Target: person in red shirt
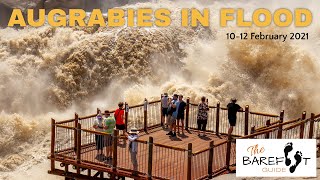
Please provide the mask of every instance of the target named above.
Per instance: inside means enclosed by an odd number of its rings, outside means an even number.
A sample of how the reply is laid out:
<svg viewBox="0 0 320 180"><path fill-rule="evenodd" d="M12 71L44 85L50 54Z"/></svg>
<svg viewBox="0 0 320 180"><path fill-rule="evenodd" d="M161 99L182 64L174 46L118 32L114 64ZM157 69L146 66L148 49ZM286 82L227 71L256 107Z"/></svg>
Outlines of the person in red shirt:
<svg viewBox="0 0 320 180"><path fill-rule="evenodd" d="M123 102L119 102L118 105L119 108L115 111L114 116L116 120L116 128L117 130L121 130L122 131L122 135L124 135L125 130L124 115L124 104Z"/></svg>

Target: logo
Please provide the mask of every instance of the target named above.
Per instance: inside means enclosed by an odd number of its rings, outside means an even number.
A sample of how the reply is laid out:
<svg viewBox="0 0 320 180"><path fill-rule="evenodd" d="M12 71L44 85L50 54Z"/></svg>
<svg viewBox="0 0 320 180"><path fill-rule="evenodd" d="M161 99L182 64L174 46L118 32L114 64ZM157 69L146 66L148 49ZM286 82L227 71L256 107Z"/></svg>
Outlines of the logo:
<svg viewBox="0 0 320 180"><path fill-rule="evenodd" d="M316 140L312 139L236 139L236 176L239 177L316 177Z"/></svg>

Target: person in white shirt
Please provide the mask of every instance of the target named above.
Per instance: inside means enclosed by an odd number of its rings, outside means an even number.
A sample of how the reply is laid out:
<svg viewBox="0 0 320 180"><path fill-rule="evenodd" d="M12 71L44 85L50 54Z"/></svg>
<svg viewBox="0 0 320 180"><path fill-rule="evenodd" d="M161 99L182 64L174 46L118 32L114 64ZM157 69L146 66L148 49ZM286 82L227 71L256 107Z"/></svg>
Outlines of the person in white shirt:
<svg viewBox="0 0 320 180"><path fill-rule="evenodd" d="M132 128L130 132L129 133L128 137L129 143L129 151L131 156L131 160L133 165L133 171L134 169L133 175L137 175L138 165L137 158L138 146L138 142L136 142L136 139L139 138L139 130L138 132L137 128Z"/></svg>
<svg viewBox="0 0 320 180"><path fill-rule="evenodd" d="M163 95L161 99L162 113L162 117L161 122L163 125L167 125L168 123L168 103L169 105L168 100L169 100L168 96L168 93L164 93L164 97Z"/></svg>
<svg viewBox="0 0 320 180"><path fill-rule="evenodd" d="M105 144L104 135L99 134L95 134L95 138L96 144L97 155L103 155L103 149L105 146ZM103 118L101 114L98 114L96 120L94 122L93 129L94 127L95 131L100 132L104 132L105 120L104 122Z"/></svg>

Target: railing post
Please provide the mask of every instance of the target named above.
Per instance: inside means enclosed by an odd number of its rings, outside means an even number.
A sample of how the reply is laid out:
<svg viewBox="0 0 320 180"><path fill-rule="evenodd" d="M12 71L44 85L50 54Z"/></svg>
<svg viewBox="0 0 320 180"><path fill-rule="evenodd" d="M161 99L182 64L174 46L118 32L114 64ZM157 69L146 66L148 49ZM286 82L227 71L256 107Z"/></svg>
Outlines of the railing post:
<svg viewBox="0 0 320 180"><path fill-rule="evenodd" d="M69 172L69 165L67 164L65 164L65 174L66 176Z"/></svg>
<svg viewBox="0 0 320 180"><path fill-rule="evenodd" d="M267 127L271 126L271 122L272 121L268 120L266 122L266 127ZM265 138L265 139L269 139L270 137L270 132L267 132Z"/></svg>
<svg viewBox="0 0 320 180"><path fill-rule="evenodd" d="M77 152L76 150L77 158L77 164L79 165L81 162L81 125L79 122L77 126L77 132L78 130L77 135ZM80 168L81 167L77 166L77 174L80 174Z"/></svg>
<svg viewBox="0 0 320 180"><path fill-rule="evenodd" d="M300 120L305 120L306 118L306 112L305 110L302 114L302 119Z"/></svg>
<svg viewBox="0 0 320 180"><path fill-rule="evenodd" d="M231 149L231 141L232 139L230 135L228 138L227 145L226 160L226 167L228 171L229 169L230 163Z"/></svg>
<svg viewBox="0 0 320 180"><path fill-rule="evenodd" d="M127 102L125 102L125 132L129 132L127 130L128 124L128 120L129 106Z"/></svg>
<svg viewBox="0 0 320 180"><path fill-rule="evenodd" d="M245 108L245 130L244 128L245 135L248 135L249 127L249 108L248 104Z"/></svg>
<svg viewBox="0 0 320 180"><path fill-rule="evenodd" d="M119 134L119 130L114 130L113 135L113 152L112 165L112 169L113 173L111 175L111 179L115 179L115 174L117 170L116 168L117 166L117 150L118 142Z"/></svg>
<svg viewBox="0 0 320 180"><path fill-rule="evenodd" d="M149 145L148 160L148 179L151 180L152 178L152 168L153 160L152 162L153 158L153 137L149 137Z"/></svg>
<svg viewBox="0 0 320 180"><path fill-rule="evenodd" d="M160 116L161 122L161 126L164 126L163 120L164 121L163 117L162 106L162 100L163 94L161 94L160 99L160 114L161 118Z"/></svg>
<svg viewBox="0 0 320 180"><path fill-rule="evenodd" d="M209 153L208 168L208 178L210 179L212 178L213 166L214 149L214 141L211 141L209 145L210 147Z"/></svg>
<svg viewBox="0 0 320 180"><path fill-rule="evenodd" d="M301 123L300 128L300 139L303 139L304 135L304 131L305 123L303 123L305 122ZM302 121L306 119L306 112L305 110L302 114Z"/></svg>
<svg viewBox="0 0 320 180"><path fill-rule="evenodd" d="M188 146L188 157L187 172L187 180L191 180L192 179L191 175L192 175L191 171L192 173L192 155L193 157L192 150L192 143L189 143Z"/></svg>
<svg viewBox="0 0 320 180"><path fill-rule="evenodd" d="M147 132L147 115L148 107L148 103L147 99L145 99L144 104L144 131Z"/></svg>
<svg viewBox="0 0 320 180"><path fill-rule="evenodd" d="M186 117L185 130L188 130L189 126L189 118L190 104L190 99L188 96L187 100L186 113Z"/></svg>
<svg viewBox="0 0 320 180"><path fill-rule="evenodd" d="M309 139L312 139L313 138L314 124L315 114L313 113L311 113L310 127L309 132Z"/></svg>
<svg viewBox="0 0 320 180"><path fill-rule="evenodd" d="M282 110L280 114L280 119L278 132L277 139L282 139L282 135L283 125L282 125L284 118L284 110Z"/></svg>
<svg viewBox="0 0 320 180"><path fill-rule="evenodd" d="M54 152L55 146L55 138L56 134L55 131L56 133L55 124L55 120L53 119L51 119L51 171L52 173L55 169L55 159L54 161L55 155L55 150Z"/></svg>
<svg viewBox="0 0 320 180"><path fill-rule="evenodd" d="M77 149L77 130L78 122L79 118L77 113L75 113L75 117L74 126L75 130L74 131L74 150L76 153Z"/></svg>
<svg viewBox="0 0 320 180"><path fill-rule="evenodd" d="M219 123L220 115L220 102L217 103L216 116L216 134L219 134L219 125L220 121Z"/></svg>

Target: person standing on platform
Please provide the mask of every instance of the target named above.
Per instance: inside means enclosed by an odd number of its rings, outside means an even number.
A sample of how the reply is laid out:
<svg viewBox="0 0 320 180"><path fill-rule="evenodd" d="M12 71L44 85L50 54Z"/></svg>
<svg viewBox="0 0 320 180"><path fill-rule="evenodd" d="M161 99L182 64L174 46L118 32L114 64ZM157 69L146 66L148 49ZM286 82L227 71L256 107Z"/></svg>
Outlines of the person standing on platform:
<svg viewBox="0 0 320 180"><path fill-rule="evenodd" d="M169 101L168 97L168 93L164 93L164 95L161 99L162 111L162 118L161 120L162 124L167 126L168 124L168 102L169 104L168 99Z"/></svg>
<svg viewBox="0 0 320 180"><path fill-rule="evenodd" d="M105 138L106 146L106 152L107 160L111 160L112 158L112 152L113 136L113 132L115 127L116 121L114 117L109 114L111 113L107 110L106 112L105 110L105 131L107 134Z"/></svg>
<svg viewBox="0 0 320 180"><path fill-rule="evenodd" d="M170 117L170 132L166 134L171 136L173 137L176 137L176 126L177 112L178 100L177 102L178 96L179 95L175 94L173 95L173 99L169 106L168 114Z"/></svg>
<svg viewBox="0 0 320 180"><path fill-rule="evenodd" d="M105 145L104 135L100 134L95 134L95 139L96 145L97 155L101 155L102 157L103 153L103 149ZM94 131L100 132L104 132L104 125L105 123L101 114L98 114L97 117L94 122L93 127L96 130Z"/></svg>
<svg viewBox="0 0 320 180"><path fill-rule="evenodd" d="M201 99L201 101L198 106L197 122L198 128L198 132L199 130L198 135L200 138L201 134L201 130L203 133L203 137L207 136L206 135L205 132L206 134L206 128L208 119L208 115L209 107L207 103L206 102L206 97L203 96Z"/></svg>
<svg viewBox="0 0 320 180"><path fill-rule="evenodd" d="M129 150L131 158L131 161L133 165L133 175L137 175L138 169L137 155L138 149L138 142L135 141L139 138L139 130L138 132L137 128L132 128L129 133L128 137L129 143Z"/></svg>
<svg viewBox="0 0 320 180"><path fill-rule="evenodd" d="M177 123L178 133L180 133L179 128L179 123L181 120L182 134L184 134L184 115L187 103L186 105L186 102L183 101L183 95L179 95L179 105L177 109Z"/></svg>
<svg viewBox="0 0 320 180"><path fill-rule="evenodd" d="M122 136L124 136L125 130L124 113L124 104L123 102L119 102L118 105L119 108L114 112L114 116L116 120L116 129L120 131L121 129L122 133Z"/></svg>
<svg viewBox="0 0 320 180"><path fill-rule="evenodd" d="M237 104L236 105L237 100L236 98L232 98L230 103L227 105L228 111L228 118L230 126L228 132L228 139L230 139L233 131L233 127L236 125L237 116L237 112L239 111L243 111L243 108Z"/></svg>

